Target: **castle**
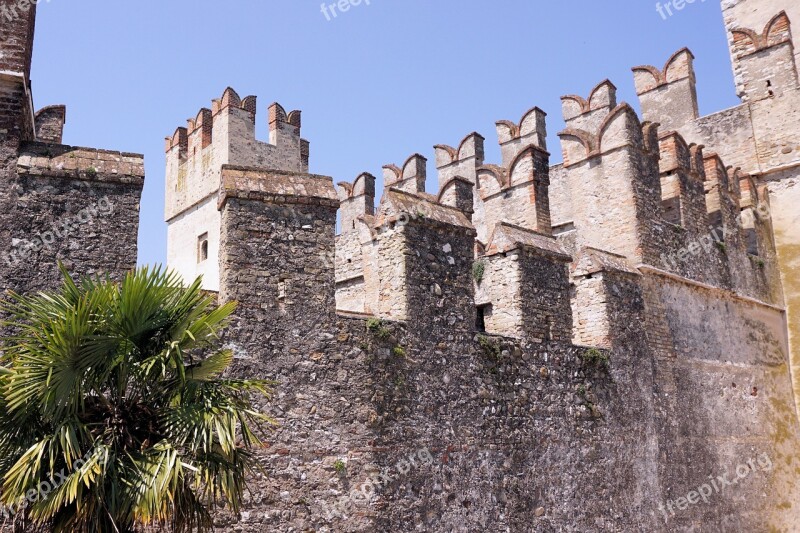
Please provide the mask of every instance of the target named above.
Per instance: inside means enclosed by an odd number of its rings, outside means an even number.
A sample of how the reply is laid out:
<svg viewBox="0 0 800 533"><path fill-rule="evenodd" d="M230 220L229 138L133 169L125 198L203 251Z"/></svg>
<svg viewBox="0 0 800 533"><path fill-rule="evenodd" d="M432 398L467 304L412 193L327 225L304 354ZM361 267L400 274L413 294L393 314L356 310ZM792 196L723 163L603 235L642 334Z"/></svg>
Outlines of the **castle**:
<svg viewBox="0 0 800 533"><path fill-rule="evenodd" d="M260 453L266 473L252 480L250 502L242 517L219 516L219 531L465 531L797 531L800 526L800 432L791 368L800 368L800 226L796 215L800 200L800 38L792 35L790 23L800 21L800 5L794 0L721 0L741 106L699 117L692 52L680 49L661 67L643 66L632 69L643 116L617 100L615 85L604 80L587 96L563 96L561 109L567 126L560 134L563 164L550 166L544 110L534 107L517 120L496 122L502 162L485 162L483 135L470 133L456 146L435 146L438 195L425 193L427 158L418 154L383 169L384 193L376 207L376 178L368 172L337 186L330 177L308 174L309 143L301 137L301 113L273 104L268 108L269 142L256 140L257 97L243 98L230 88L166 139L166 218L169 230L168 263L188 280L203 274L205 288L240 305L225 342L236 351L236 373L278 380L275 402L265 408L281 423ZM76 274L120 274L135 266L139 202L144 176L141 155L62 145L63 105L34 111L29 80L36 6L0 26L0 218L0 287L23 292L52 287L58 282L57 258ZM63 230L103 204L114 208L85 231Z"/></svg>

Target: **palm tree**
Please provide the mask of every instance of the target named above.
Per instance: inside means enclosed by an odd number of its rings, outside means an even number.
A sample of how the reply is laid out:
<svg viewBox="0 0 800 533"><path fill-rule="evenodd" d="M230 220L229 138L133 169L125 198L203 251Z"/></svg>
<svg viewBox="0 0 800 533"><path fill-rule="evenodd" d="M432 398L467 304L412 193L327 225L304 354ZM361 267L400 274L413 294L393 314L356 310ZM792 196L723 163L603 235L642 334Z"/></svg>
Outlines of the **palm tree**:
<svg viewBox="0 0 800 533"><path fill-rule="evenodd" d="M9 303L0 305L15 333L3 340L0 370L0 474L2 480L1 513L25 522L27 530L84 533L128 533L150 526L175 532L206 531L212 527L212 506L226 504L231 512L238 514L245 489L245 478L257 465L252 449L261 444L257 435L273 422L254 407L256 398L270 398L271 382L229 379L222 376L233 360L232 351L219 349L219 336L235 307L232 303L217 307L213 298L202 293L199 279L186 289L177 275L159 268L131 271L120 284L107 279L88 279L77 284L62 267L65 282L59 291L29 297L11 293Z"/></svg>

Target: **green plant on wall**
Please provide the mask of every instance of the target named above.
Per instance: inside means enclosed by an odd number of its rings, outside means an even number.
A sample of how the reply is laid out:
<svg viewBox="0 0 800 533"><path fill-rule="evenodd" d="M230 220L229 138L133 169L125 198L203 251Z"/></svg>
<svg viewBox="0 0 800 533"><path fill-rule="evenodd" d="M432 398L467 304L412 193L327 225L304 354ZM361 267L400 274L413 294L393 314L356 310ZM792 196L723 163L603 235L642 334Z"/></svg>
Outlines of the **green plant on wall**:
<svg viewBox="0 0 800 533"><path fill-rule="evenodd" d="M595 366L607 367L609 365L610 359L608 354L596 348L587 348L581 355L584 362L587 364Z"/></svg>
<svg viewBox="0 0 800 533"><path fill-rule="evenodd" d="M375 318L368 319L366 324L367 330L373 334L376 338L380 340L384 340L388 339L391 335L391 331L387 328L385 324L382 320Z"/></svg>
<svg viewBox="0 0 800 533"><path fill-rule="evenodd" d="M334 469L338 474L342 474L345 473L346 469L346 465L344 461L340 459L337 459L334 463L333 465Z"/></svg>
<svg viewBox="0 0 800 533"><path fill-rule="evenodd" d="M486 266L484 261L480 260L476 260L472 266L472 272L474 280L478 283L482 282L485 272L485 268Z"/></svg>
<svg viewBox="0 0 800 533"><path fill-rule="evenodd" d="M494 339L485 335L480 335L478 338L479 345L484 351L487 355L494 359L498 359L501 357L502 351L501 345L499 339Z"/></svg>

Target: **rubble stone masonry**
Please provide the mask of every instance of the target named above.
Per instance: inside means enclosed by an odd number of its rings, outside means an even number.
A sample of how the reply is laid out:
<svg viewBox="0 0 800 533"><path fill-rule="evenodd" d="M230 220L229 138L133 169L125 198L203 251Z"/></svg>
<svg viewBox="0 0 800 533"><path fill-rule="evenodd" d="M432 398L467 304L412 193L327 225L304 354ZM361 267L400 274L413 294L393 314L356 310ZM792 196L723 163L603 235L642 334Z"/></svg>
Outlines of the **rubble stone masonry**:
<svg viewBox="0 0 800 533"><path fill-rule="evenodd" d="M426 194L427 158L419 154L383 168L384 190L376 205L376 177L365 172L350 183L308 173L309 143L301 137L301 112L268 106L269 141L256 140L257 99L229 89L165 140L168 263L188 281L202 274L204 288L240 305L223 342L234 350L236 375L277 380L276 397L262 408L279 422L257 454L265 470L252 479L243 515L216 514L219 532L380 532L791 531L800 523L800 435L792 370L800 368L800 234L800 101L797 37L790 29L800 16L794 0L722 0L740 106L700 118L692 53L684 48L660 67L636 66L633 78L644 116L617 98L615 84L605 79L587 96L563 96L562 164L550 167L545 112L534 106L517 122L502 120L495 125L502 161L485 162L484 136L471 132L457 147L435 146L438 194ZM143 163L140 155L62 145L66 108L53 105L34 112L29 78L35 9L0 28L0 254L0 288L26 292L55 286L58 260L76 274L105 273L118 277L134 267ZM715 490L697 503L703 485Z"/></svg>

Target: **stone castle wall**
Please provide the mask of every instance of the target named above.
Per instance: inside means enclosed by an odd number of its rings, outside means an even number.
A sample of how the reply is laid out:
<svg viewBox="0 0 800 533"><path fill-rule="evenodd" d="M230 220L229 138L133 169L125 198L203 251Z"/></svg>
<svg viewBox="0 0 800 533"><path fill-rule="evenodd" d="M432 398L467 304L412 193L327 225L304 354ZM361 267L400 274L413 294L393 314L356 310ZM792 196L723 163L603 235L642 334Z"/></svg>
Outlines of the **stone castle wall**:
<svg viewBox="0 0 800 533"><path fill-rule="evenodd" d="M586 97L571 95L561 99L566 128L560 135L564 164L552 167L546 141L546 113L534 106L517 121L496 122L502 159L496 164L485 162L484 136L471 132L457 146L435 146L438 194L426 194L427 159L419 153L383 169L384 192L376 207L375 177L364 172L351 184L308 173L309 143L301 138L300 112L269 106L270 141L255 139L256 99L227 90L166 140L166 218L169 228L168 262L188 280L204 274L204 287L240 304L224 342L235 351L235 374L277 380L276 398L263 408L279 422L258 454L266 473L252 478L250 498L241 518L219 514L219 531L728 531L789 530L800 521L798 477L800 437L790 361L797 348L796 204L800 99L791 22L800 16L788 0L783 14L768 0L722 1L742 106L699 118L692 53L681 49L661 68L642 66L633 70L643 116L616 99L616 87L605 79ZM29 77L35 10L0 30L10 36L0 57L0 245L25 261L0 262L0 287L26 292L55 285L58 259L76 274L106 272L117 277L135 265L139 199L144 178L141 155L62 146L63 105L33 111ZM60 240L45 233L89 216ZM36 251L24 244L42 235Z"/></svg>

